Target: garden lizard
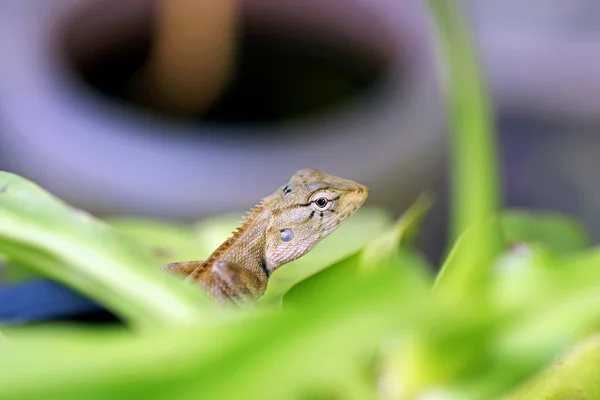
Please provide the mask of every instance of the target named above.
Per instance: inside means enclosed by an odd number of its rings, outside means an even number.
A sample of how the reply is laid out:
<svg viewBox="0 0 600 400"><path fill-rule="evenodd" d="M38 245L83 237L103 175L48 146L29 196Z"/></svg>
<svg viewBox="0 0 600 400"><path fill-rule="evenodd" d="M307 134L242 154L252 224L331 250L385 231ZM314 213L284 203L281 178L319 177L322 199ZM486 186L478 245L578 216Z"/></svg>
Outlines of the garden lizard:
<svg viewBox="0 0 600 400"><path fill-rule="evenodd" d="M186 280L196 283L203 287L213 299L223 303L242 303L256 299L265 292L269 278L275 269L304 255L320 241L334 231L346 218L354 213L365 201L369 193L368 188L353 181L330 175L315 169L303 169L296 172L290 179L288 183L263 200L249 212L238 229L204 261L187 261L173 263L163 266L164 270L180 275L186 276Z"/></svg>

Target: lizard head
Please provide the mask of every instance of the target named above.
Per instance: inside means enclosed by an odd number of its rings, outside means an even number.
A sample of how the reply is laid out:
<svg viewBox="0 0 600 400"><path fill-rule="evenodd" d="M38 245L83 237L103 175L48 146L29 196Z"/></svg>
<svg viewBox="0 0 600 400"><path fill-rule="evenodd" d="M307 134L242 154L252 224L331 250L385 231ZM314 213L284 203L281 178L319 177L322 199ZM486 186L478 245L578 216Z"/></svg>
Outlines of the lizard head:
<svg viewBox="0 0 600 400"><path fill-rule="evenodd" d="M267 232L266 251L266 260L269 269L273 270L281 265L299 258L311 249L321 240L337 229L340 224L357 210L367 199L369 192L368 188L353 181L330 175L315 169L302 169L294 174L286 185L265 199L265 203L271 211Z"/></svg>

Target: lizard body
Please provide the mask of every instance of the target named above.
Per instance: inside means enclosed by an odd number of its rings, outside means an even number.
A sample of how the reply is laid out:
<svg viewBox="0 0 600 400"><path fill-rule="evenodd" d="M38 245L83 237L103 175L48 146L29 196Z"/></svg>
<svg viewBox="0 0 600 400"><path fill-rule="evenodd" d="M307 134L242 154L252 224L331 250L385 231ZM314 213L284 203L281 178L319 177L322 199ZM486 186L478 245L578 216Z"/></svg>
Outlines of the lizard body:
<svg viewBox="0 0 600 400"><path fill-rule="evenodd" d="M200 284L215 300L225 303L232 302L239 303L256 299L265 292L270 275L275 269L304 255L320 241L334 231L346 218L354 213L365 201L369 192L366 187L355 182L327 174L315 169L303 169L295 173L287 184L262 200L260 204L250 211L240 227L204 261L187 261L168 264L162 269L177 274L186 276L186 280Z"/></svg>

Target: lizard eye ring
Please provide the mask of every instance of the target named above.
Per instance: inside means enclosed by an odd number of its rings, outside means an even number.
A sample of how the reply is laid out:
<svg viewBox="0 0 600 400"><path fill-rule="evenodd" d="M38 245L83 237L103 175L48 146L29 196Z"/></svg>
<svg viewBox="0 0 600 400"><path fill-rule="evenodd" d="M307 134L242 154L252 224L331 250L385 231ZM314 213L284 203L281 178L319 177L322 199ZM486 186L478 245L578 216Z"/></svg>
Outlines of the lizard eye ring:
<svg viewBox="0 0 600 400"><path fill-rule="evenodd" d="M318 193L311 202L311 204L315 210L319 211L323 211L327 210L331 208L333 204L333 199L328 195L324 193Z"/></svg>

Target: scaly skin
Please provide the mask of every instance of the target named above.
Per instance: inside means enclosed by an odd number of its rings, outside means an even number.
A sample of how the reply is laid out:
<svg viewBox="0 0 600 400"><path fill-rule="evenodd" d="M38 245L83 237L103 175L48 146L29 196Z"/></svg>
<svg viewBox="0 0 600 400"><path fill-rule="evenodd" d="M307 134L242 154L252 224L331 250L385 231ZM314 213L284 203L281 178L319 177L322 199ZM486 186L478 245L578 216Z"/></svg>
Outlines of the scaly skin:
<svg viewBox="0 0 600 400"><path fill-rule="evenodd" d="M366 200L369 192L366 187L355 182L330 175L315 169L303 169L295 173L287 184L262 200L260 204L250 211L240 227L204 261L191 261L172 263L163 267L164 270L187 277L186 280L198 283L217 301L225 303L233 302L240 303L255 300L265 292L270 275L275 269L304 255L320 241L334 231L346 218L354 213Z"/></svg>

